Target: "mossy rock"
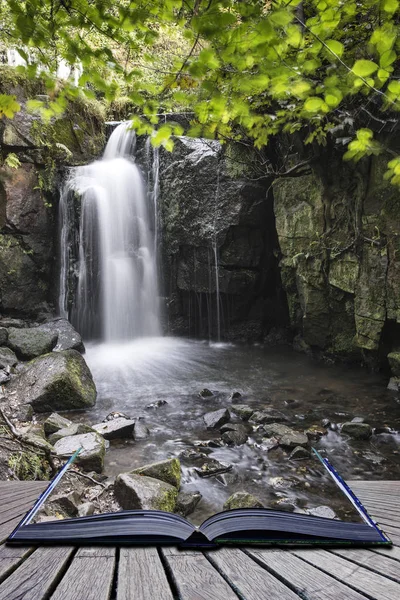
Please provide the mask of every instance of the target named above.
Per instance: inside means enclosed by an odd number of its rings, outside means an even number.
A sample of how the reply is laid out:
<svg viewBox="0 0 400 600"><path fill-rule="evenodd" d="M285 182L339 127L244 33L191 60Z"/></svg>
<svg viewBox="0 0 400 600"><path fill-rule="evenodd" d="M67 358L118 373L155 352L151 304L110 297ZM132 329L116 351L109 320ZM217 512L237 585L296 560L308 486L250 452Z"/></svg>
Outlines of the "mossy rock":
<svg viewBox="0 0 400 600"><path fill-rule="evenodd" d="M115 481L114 490L115 496L122 508L126 510L139 509L150 509L171 512L175 510L178 494L177 488L169 484L154 478L132 473L119 474Z"/></svg>
<svg viewBox="0 0 400 600"><path fill-rule="evenodd" d="M243 491L239 491L231 495L228 499L223 506L224 510L228 510L246 508L263 508L264 506L258 498L247 492Z"/></svg>
<svg viewBox="0 0 400 600"><path fill-rule="evenodd" d="M8 331L8 339L7 344L11 350L15 352L18 358L25 360L29 360L47 353L53 349L57 341L58 334L41 330L38 328L32 327L34 328L26 328L22 329L18 328L10 328Z"/></svg>
<svg viewBox="0 0 400 600"><path fill-rule="evenodd" d="M181 466L178 458L173 458L146 465L132 471L132 473L154 478L165 482L179 489L181 480Z"/></svg>

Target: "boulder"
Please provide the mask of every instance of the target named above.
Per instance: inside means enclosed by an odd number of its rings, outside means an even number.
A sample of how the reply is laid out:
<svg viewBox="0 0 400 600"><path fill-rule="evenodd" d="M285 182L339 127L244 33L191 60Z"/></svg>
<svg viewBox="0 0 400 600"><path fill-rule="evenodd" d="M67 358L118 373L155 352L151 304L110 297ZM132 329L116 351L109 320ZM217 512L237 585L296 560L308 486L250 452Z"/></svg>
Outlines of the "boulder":
<svg viewBox="0 0 400 600"><path fill-rule="evenodd" d="M307 449L301 446L296 446L292 451L290 455L289 454L289 459L294 460L301 460L305 459L310 458L310 454Z"/></svg>
<svg viewBox="0 0 400 600"><path fill-rule="evenodd" d="M292 430L290 433L287 433L281 437L279 441L279 445L288 448L295 448L298 446L302 446L307 447L309 442L308 441L308 437L303 433Z"/></svg>
<svg viewBox="0 0 400 600"><path fill-rule="evenodd" d="M15 391L21 403L30 403L36 412L49 412L63 410L83 409L92 407L95 403L96 397L96 388L89 369L80 353L74 350L68 350L57 353L53 352L35 359L29 363L22 373L10 382L9 388L11 392Z"/></svg>
<svg viewBox="0 0 400 600"><path fill-rule="evenodd" d="M286 434L291 433L293 430L289 427L285 425L278 423L271 423L273 424L268 424L263 427L264 431L266 435L266 437L274 437L274 436L279 438Z"/></svg>
<svg viewBox="0 0 400 600"><path fill-rule="evenodd" d="M243 508L263 508L264 506L261 501L251 494L247 492L243 491L238 491L229 497L223 506L224 510L229 510Z"/></svg>
<svg viewBox="0 0 400 600"><path fill-rule="evenodd" d="M149 477L163 481L179 489L181 480L181 468L179 458L173 458L146 465L132 471L132 473Z"/></svg>
<svg viewBox="0 0 400 600"><path fill-rule="evenodd" d="M347 422L342 425L341 432L343 434L349 435L351 437L356 439L365 440L369 438L372 434L372 429L370 425L366 423L354 422Z"/></svg>
<svg viewBox="0 0 400 600"><path fill-rule="evenodd" d="M57 335L57 341L53 351L61 351L73 349L81 353L85 353L85 348L81 337L68 320L60 318L40 325L37 329L53 335Z"/></svg>
<svg viewBox="0 0 400 600"><path fill-rule="evenodd" d="M202 398L208 398L213 397L214 394L209 390L209 389L205 388L199 392L199 396Z"/></svg>
<svg viewBox="0 0 400 600"><path fill-rule="evenodd" d="M313 441L317 441L327 434L327 429L321 425L321 426L317 425L313 425L306 430L305 433L309 439Z"/></svg>
<svg viewBox="0 0 400 600"><path fill-rule="evenodd" d="M235 424L235 427L226 431L224 431L222 435L222 439L226 444L231 445L237 446L245 444L248 438L248 435L245 427L239 424Z"/></svg>
<svg viewBox="0 0 400 600"><path fill-rule="evenodd" d="M54 450L57 456L65 458L70 457L78 448L83 447L77 458L76 463L81 466L84 470L89 471L93 470L97 473L101 473L104 465L105 445L104 439L96 432L65 437L56 442L54 446Z"/></svg>
<svg viewBox="0 0 400 600"><path fill-rule="evenodd" d="M235 413L237 415L244 421L248 421L251 417L252 415L255 411L250 406L241 404L236 404L238 405L233 405L230 407L231 411Z"/></svg>
<svg viewBox="0 0 400 600"><path fill-rule="evenodd" d="M57 334L53 332L44 331L37 327L20 329L18 328L8 328L8 345L16 354L21 360L30 360L34 358L45 354L52 351L57 341Z"/></svg>
<svg viewBox="0 0 400 600"><path fill-rule="evenodd" d="M195 509L197 505L200 501L203 495L198 491L194 492L181 492L178 494L175 511L177 513L184 517L192 513Z"/></svg>
<svg viewBox="0 0 400 600"><path fill-rule="evenodd" d="M100 423L92 426L92 428L105 438L107 440L130 438L134 438L135 421L121 417L109 421Z"/></svg>
<svg viewBox="0 0 400 600"><path fill-rule="evenodd" d="M0 347L0 369L8 369L14 367L18 362L18 360L15 354L11 349L4 347Z"/></svg>
<svg viewBox="0 0 400 600"><path fill-rule="evenodd" d="M268 408L261 411L257 411L253 413L250 420L260 424L266 424L282 422L287 421L286 416L282 413L272 408Z"/></svg>
<svg viewBox="0 0 400 600"><path fill-rule="evenodd" d="M151 510L151 509L172 512L175 510L178 493L177 488L163 481L149 477L132 473L124 473L117 476L114 486L114 494L116 499L124 510L140 509Z"/></svg>
<svg viewBox="0 0 400 600"><path fill-rule="evenodd" d="M44 428L44 433L48 436L62 429L72 425L72 421L63 417L57 413L53 413L43 422Z"/></svg>
<svg viewBox="0 0 400 600"><path fill-rule="evenodd" d="M60 429L54 433L49 436L49 442L54 445L57 441L63 438L73 436L89 433L93 431L91 427L85 424L81 423L72 423L67 426Z"/></svg>
<svg viewBox="0 0 400 600"><path fill-rule="evenodd" d="M207 429L217 429L219 428L230 420L230 414L228 409L221 409L219 410L213 411L205 414L203 418L206 425Z"/></svg>
<svg viewBox="0 0 400 600"><path fill-rule="evenodd" d="M148 438L150 434L150 430L148 428L144 423L139 420L135 422L134 434L135 440L140 440Z"/></svg>
<svg viewBox="0 0 400 600"><path fill-rule="evenodd" d="M242 397L241 393L237 391L231 394L230 398L233 402L233 400L237 400Z"/></svg>
<svg viewBox="0 0 400 600"><path fill-rule="evenodd" d="M57 512L61 512L71 517L77 516L78 512L79 495L76 491L72 491L68 493L61 493L49 499L46 505L46 510L52 513Z"/></svg>

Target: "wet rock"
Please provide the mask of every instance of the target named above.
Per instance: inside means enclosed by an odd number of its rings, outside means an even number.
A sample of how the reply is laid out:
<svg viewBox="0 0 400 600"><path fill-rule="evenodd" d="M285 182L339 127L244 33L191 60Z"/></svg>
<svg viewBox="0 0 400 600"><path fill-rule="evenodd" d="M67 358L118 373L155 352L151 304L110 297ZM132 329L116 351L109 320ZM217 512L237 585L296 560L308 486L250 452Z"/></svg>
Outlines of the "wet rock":
<svg viewBox="0 0 400 600"><path fill-rule="evenodd" d="M217 439L214 439L210 440L202 440L194 442L194 445L203 448L219 448L223 446L223 442L221 440Z"/></svg>
<svg viewBox="0 0 400 600"><path fill-rule="evenodd" d="M247 492L243 491L238 491L229 497L223 506L224 510L228 510L244 508L263 508L264 506L258 498Z"/></svg>
<svg viewBox="0 0 400 600"><path fill-rule="evenodd" d="M375 435L386 434L394 434L395 432L391 427L384 425L383 426L379 426L375 428L373 432Z"/></svg>
<svg viewBox="0 0 400 600"><path fill-rule="evenodd" d="M209 390L209 389L205 388L199 392L199 396L202 398L208 398L213 397L214 394Z"/></svg>
<svg viewBox="0 0 400 600"><path fill-rule="evenodd" d="M275 500L270 503L270 508L287 512L294 512L297 508L295 503L289 499L287 498L280 498L276 500Z"/></svg>
<svg viewBox="0 0 400 600"><path fill-rule="evenodd" d="M226 431L222 434L222 438L223 442L229 445L237 446L245 444L248 438L248 435L245 427L241 425L236 425L235 429L233 429Z"/></svg>
<svg viewBox="0 0 400 600"><path fill-rule="evenodd" d="M347 422L342 424L341 433L348 435L353 438L363 440L368 439L372 434L372 429L370 425L366 423L352 422Z"/></svg>
<svg viewBox="0 0 400 600"><path fill-rule="evenodd" d="M11 349L4 347L0 347L0 369L9 369L15 366L18 362L18 360L15 354Z"/></svg>
<svg viewBox="0 0 400 600"><path fill-rule="evenodd" d="M117 411L112 411L104 418L102 422L105 423L113 420L122 418L125 419L131 420L131 418L125 414Z"/></svg>
<svg viewBox="0 0 400 600"><path fill-rule="evenodd" d="M310 454L307 449L301 446L296 446L292 451L289 456L289 459L294 460L301 460L305 459L310 458Z"/></svg>
<svg viewBox="0 0 400 600"><path fill-rule="evenodd" d="M311 515L321 517L327 518L334 519L336 516L335 512L328 506L324 506L323 505L313 508L306 509L306 512Z"/></svg>
<svg viewBox="0 0 400 600"><path fill-rule="evenodd" d="M1 371L0 369L0 385L1 385L10 381L11 378L9 373L6 371L2 369Z"/></svg>
<svg viewBox="0 0 400 600"><path fill-rule="evenodd" d="M266 437L271 437L275 436L275 437L279 438L286 434L290 434L293 430L289 427L285 425L278 423L273 423L269 424L266 424L263 428Z"/></svg>
<svg viewBox="0 0 400 600"><path fill-rule="evenodd" d="M295 448L298 446L308 446L308 437L303 433L292 430L290 433L287 433L281 437L279 441L279 445L288 448Z"/></svg>
<svg viewBox="0 0 400 600"><path fill-rule="evenodd" d="M284 402L285 406L289 407L287 408L293 409L297 408L302 405L301 404L298 400L290 399L286 399Z"/></svg>
<svg viewBox="0 0 400 600"><path fill-rule="evenodd" d="M60 318L43 324L36 329L47 333L53 335L57 336L57 341L53 350L58 352L71 349L76 350L81 353L85 353L85 348L80 334L78 333L67 319Z"/></svg>
<svg viewBox="0 0 400 600"><path fill-rule="evenodd" d="M179 489L181 480L181 469L180 462L178 458L169 459L142 466L142 467L132 470L131 473L153 478L163 481Z"/></svg>
<svg viewBox="0 0 400 600"><path fill-rule="evenodd" d="M400 392L400 377L391 377L387 386L387 389L392 390L390 391Z"/></svg>
<svg viewBox="0 0 400 600"><path fill-rule="evenodd" d="M238 405L233 405L230 407L233 412L237 415L244 421L248 421L251 417L254 412L254 409L247 405L237 404Z"/></svg>
<svg viewBox="0 0 400 600"><path fill-rule="evenodd" d="M94 514L95 508L94 504L90 502L86 502L86 503L81 504L77 507L78 517L84 517L89 516Z"/></svg>
<svg viewBox="0 0 400 600"><path fill-rule="evenodd" d="M350 421L353 423L364 423L365 419L362 417L355 417Z"/></svg>
<svg viewBox="0 0 400 600"><path fill-rule="evenodd" d="M322 419L321 423L322 427L327 428L329 428L331 424L331 421L329 419L325 418L326 419Z"/></svg>
<svg viewBox="0 0 400 600"><path fill-rule="evenodd" d="M205 478L230 471L233 466L229 464L222 463L216 459L208 458L201 466L200 468L195 468L195 471L200 477Z"/></svg>
<svg viewBox="0 0 400 600"><path fill-rule="evenodd" d="M78 514L79 494L75 491L70 491L72 492L59 494L48 500L46 507L46 511L50 511L52 513L57 512L61 512L68 516L73 517Z"/></svg>
<svg viewBox="0 0 400 600"><path fill-rule="evenodd" d="M266 424L282 422L287 420L286 416L281 412L271 408L272 409L265 409L261 411L257 411L253 413L250 420L260 424Z"/></svg>
<svg viewBox="0 0 400 600"><path fill-rule="evenodd" d="M66 437L74 436L89 433L93 431L91 427L85 424L81 423L72 423L58 430L54 433L49 436L49 442L53 445L59 440Z"/></svg>
<svg viewBox="0 0 400 600"><path fill-rule="evenodd" d="M230 414L228 409L222 409L210 412L205 414L203 418L207 429L217 429L219 428L230 420Z"/></svg>
<svg viewBox="0 0 400 600"><path fill-rule="evenodd" d="M0 326L0 346L4 346L6 344L8 337L8 332L6 328Z"/></svg>
<svg viewBox="0 0 400 600"><path fill-rule="evenodd" d="M43 423L44 427L44 431L47 436L57 432L61 429L68 427L72 425L72 421L63 417L57 413L52 413Z"/></svg>
<svg viewBox="0 0 400 600"><path fill-rule="evenodd" d="M94 425L91 427L107 440L130 438L134 438L135 421L121 417L112 420Z"/></svg>
<svg viewBox="0 0 400 600"><path fill-rule="evenodd" d="M230 398L232 401L240 399L242 396L240 392L233 392L230 397Z"/></svg>
<svg viewBox="0 0 400 600"><path fill-rule="evenodd" d="M8 329L8 339L7 344L16 354L21 360L30 360L34 358L45 354L51 351L57 343L57 334L40 330L39 326L25 329L11 328Z"/></svg>
<svg viewBox="0 0 400 600"><path fill-rule="evenodd" d="M308 439L312 441L316 441L320 440L323 436L327 434L327 429L322 426L317 425L313 425L305 431L306 436L307 435Z"/></svg>
<svg viewBox="0 0 400 600"><path fill-rule="evenodd" d="M151 403L145 407L146 409L147 410L158 409L158 408L167 404L169 403L165 400L158 400L152 403Z"/></svg>
<svg viewBox="0 0 400 600"><path fill-rule="evenodd" d="M271 486L276 489L287 488L293 487L294 483L293 481L287 478L285 478L281 476L277 476L275 477L271 477L268 482L270 486Z"/></svg>
<svg viewBox="0 0 400 600"><path fill-rule="evenodd" d="M141 440L146 439L150 436L150 431L146 425L140 421L136 421L135 426L134 432L134 436L136 440Z"/></svg>
<svg viewBox="0 0 400 600"><path fill-rule="evenodd" d="M141 509L150 510L150 509L174 512L176 505L178 494L177 488L163 481L142 475L131 473L125 473L117 476L114 487L114 494L121 507L126 510L137 509Z"/></svg>
<svg viewBox="0 0 400 600"><path fill-rule="evenodd" d="M175 510L175 512L185 517L193 512L200 501L203 495L198 491L193 492L180 492L178 495Z"/></svg>
<svg viewBox="0 0 400 600"><path fill-rule="evenodd" d="M76 463L81 466L84 470L89 471L93 470L97 473L101 473L104 465L105 445L104 438L94 432L81 435L76 435L62 438L54 444L54 450L57 456L65 458L70 457L78 448L83 447L77 458Z"/></svg>
<svg viewBox="0 0 400 600"><path fill-rule="evenodd" d="M18 377L12 380L9 385L9 391L15 391L21 403L30 403L36 412L49 412L62 410L90 408L95 404L96 396L96 388L89 370L81 354L74 350L67 350L42 356L31 361Z"/></svg>
<svg viewBox="0 0 400 600"><path fill-rule="evenodd" d="M276 437L264 437L266 438L262 438L261 449L268 452L269 451L274 449L278 447L279 443L279 439Z"/></svg>
<svg viewBox="0 0 400 600"><path fill-rule="evenodd" d="M225 486L236 484L239 480L239 474L235 471L230 471L232 472L223 473L216 475L215 479L220 483Z"/></svg>
<svg viewBox="0 0 400 600"><path fill-rule="evenodd" d="M387 356L391 370L393 376L398 377L400 376L400 352L392 352L387 355Z"/></svg>

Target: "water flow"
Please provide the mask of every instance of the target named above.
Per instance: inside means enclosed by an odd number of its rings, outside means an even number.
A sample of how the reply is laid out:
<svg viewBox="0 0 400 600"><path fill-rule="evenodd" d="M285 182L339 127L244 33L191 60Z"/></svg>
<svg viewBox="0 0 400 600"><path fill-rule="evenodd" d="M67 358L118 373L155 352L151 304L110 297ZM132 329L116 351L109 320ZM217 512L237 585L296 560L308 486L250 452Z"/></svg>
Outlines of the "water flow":
<svg viewBox="0 0 400 600"><path fill-rule="evenodd" d="M74 303L71 312L71 321L86 338L99 337L107 341L129 340L138 337L160 335L158 300L157 273L152 225L153 209L149 208L140 172L131 155L135 148L136 141L134 132L128 129L128 124L122 123L113 132L106 147L102 160L73 170L66 184L67 190L73 190L81 199L81 207L79 245L78 280ZM61 291L65 293L65 284ZM69 196L66 190L63 195Z"/></svg>

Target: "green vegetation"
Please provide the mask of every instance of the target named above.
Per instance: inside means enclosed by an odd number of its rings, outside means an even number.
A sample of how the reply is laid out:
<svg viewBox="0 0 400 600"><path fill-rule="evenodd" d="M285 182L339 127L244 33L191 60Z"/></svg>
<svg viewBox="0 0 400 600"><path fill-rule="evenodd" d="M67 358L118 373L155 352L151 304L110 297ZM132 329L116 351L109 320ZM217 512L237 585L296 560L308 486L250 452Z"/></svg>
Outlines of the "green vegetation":
<svg viewBox="0 0 400 600"><path fill-rule="evenodd" d="M366 156L382 153L387 155L385 177L395 184L400 184L400 156L391 136L397 129L400 104L399 58L400 40L398 35L400 12L398 0L177 0L112 0L0 0L0 46L15 45L30 64L18 70L31 77L37 76L39 67L48 98L32 98L28 106L49 121L66 110L69 101L84 93L88 98L102 98L118 116L131 116L134 127L143 133L153 133L153 144L173 148L171 135L183 132L177 124L159 122L159 113L181 110L191 114L190 135L250 142L261 150L279 133L296 134L303 144L325 145L331 138L345 150L344 158L357 161ZM71 80L61 83L53 76L61 59L76 67L80 63L83 69L77 88ZM20 109L13 94L0 94L0 114L10 118Z"/></svg>
<svg viewBox="0 0 400 600"><path fill-rule="evenodd" d="M29 451L20 451L11 454L8 461L8 465L15 477L20 480L48 480L50 472L49 465L44 457Z"/></svg>

